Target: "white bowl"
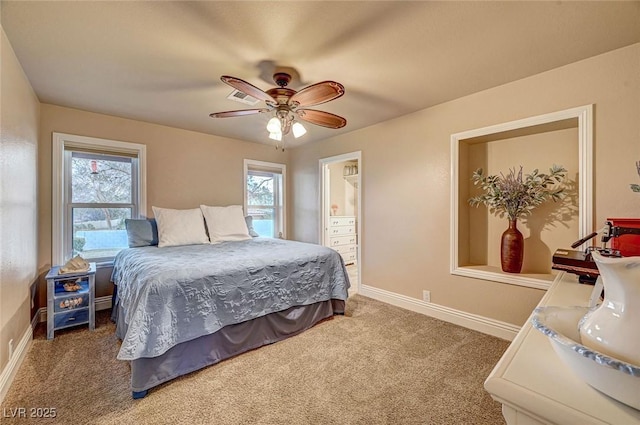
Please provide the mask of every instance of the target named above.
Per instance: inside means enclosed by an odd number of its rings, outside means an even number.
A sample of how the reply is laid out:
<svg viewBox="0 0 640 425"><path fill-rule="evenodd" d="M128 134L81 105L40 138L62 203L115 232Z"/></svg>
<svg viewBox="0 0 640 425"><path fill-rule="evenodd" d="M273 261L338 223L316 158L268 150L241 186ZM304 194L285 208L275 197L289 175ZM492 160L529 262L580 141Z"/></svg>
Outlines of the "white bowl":
<svg viewBox="0 0 640 425"><path fill-rule="evenodd" d="M558 307L550 306L536 308L532 317L533 326L549 338L556 353L570 368L573 372L590 385L605 394L633 408L640 410L640 366L627 363L603 354L579 343L580 339L578 328L578 323L588 311L588 307Z"/></svg>

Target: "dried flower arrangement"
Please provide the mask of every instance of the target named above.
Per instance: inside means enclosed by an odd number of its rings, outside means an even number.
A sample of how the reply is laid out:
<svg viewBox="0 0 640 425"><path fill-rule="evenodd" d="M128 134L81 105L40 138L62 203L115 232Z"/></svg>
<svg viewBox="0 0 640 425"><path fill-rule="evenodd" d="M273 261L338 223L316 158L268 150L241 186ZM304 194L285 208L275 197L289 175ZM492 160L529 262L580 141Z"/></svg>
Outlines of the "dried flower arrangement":
<svg viewBox="0 0 640 425"><path fill-rule="evenodd" d="M556 201L560 200L565 194L565 189L562 184L568 171L563 167L554 164L549 170L548 174L539 172L536 168L531 174L524 174L522 165L517 173L515 168L509 170L509 174L491 175L486 176L482 168L477 169L472 176L473 183L484 191L483 194L470 198L468 202L474 207L483 204L490 208L490 212L502 218L506 215L509 220L515 220L530 214L532 210L549 199Z"/></svg>

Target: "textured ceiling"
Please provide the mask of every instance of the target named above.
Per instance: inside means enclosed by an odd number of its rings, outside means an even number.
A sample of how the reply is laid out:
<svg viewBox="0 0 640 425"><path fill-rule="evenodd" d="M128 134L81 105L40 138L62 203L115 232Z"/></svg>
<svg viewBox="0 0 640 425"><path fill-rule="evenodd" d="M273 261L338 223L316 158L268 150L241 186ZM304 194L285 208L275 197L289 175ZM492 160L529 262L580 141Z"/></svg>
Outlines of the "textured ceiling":
<svg viewBox="0 0 640 425"><path fill-rule="evenodd" d="M290 85L296 89L324 80L334 80L344 84L347 93L340 99L315 107L347 118L348 126L338 131L307 124L308 134L295 141L290 135L285 143L290 147L357 129L638 42L640 42L640 2L571 2L425 2L385 1L331 2L293 1L282 2L92 1L1 1L1 23L40 101L259 143L270 143L265 128L266 114L214 120L207 115L215 112L252 107L225 99L232 89L220 81L221 74L239 77L265 90L274 86L271 76L276 66L295 67L300 77Z"/></svg>

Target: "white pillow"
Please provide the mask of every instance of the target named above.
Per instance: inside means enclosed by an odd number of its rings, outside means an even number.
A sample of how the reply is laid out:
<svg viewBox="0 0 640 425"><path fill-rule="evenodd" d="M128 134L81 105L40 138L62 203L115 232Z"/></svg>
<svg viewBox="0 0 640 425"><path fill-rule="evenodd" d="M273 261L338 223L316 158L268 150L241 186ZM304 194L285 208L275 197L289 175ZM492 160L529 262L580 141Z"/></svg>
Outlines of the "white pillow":
<svg viewBox="0 0 640 425"><path fill-rule="evenodd" d="M164 247L182 245L204 244L209 243L201 210L199 208L182 210L162 208L153 206L152 208L157 223L159 240L158 247Z"/></svg>
<svg viewBox="0 0 640 425"><path fill-rule="evenodd" d="M207 226L210 240L212 244L218 243L224 241L237 241L251 239L244 216L242 206L238 205L234 205L225 207L220 207L201 205L200 207L204 216Z"/></svg>

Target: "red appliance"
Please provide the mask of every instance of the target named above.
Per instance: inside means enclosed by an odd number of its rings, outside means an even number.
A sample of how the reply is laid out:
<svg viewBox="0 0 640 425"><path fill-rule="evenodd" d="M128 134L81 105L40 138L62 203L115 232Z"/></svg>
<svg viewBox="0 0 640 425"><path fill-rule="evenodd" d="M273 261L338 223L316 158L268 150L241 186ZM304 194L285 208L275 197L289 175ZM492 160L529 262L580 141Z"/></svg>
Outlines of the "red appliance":
<svg viewBox="0 0 640 425"><path fill-rule="evenodd" d="M619 250L621 255L625 257L632 256L640 256L640 219L636 218L607 218L607 220L614 227L610 227L611 233L609 236L611 243L611 248L615 250ZM603 237L604 242L605 237Z"/></svg>

